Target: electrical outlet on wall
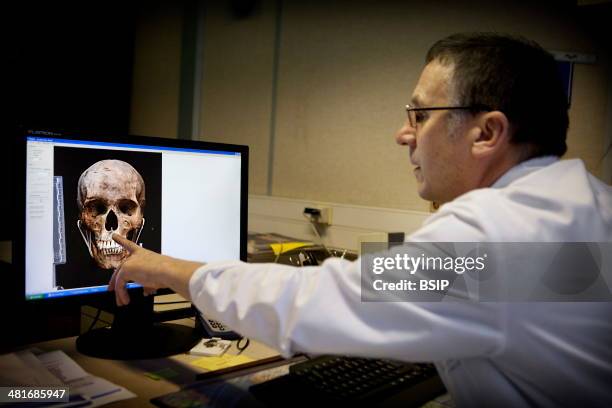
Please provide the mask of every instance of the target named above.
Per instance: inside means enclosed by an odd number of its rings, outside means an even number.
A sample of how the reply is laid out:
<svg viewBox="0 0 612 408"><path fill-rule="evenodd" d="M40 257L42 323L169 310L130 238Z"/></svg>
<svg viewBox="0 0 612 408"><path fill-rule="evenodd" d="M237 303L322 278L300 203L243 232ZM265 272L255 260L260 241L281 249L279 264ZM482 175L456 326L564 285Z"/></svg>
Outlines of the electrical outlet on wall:
<svg viewBox="0 0 612 408"><path fill-rule="evenodd" d="M314 222L318 224L332 225L332 217L333 211L332 207L328 207L320 206L322 207L314 206L305 207L303 213L309 217Z"/></svg>

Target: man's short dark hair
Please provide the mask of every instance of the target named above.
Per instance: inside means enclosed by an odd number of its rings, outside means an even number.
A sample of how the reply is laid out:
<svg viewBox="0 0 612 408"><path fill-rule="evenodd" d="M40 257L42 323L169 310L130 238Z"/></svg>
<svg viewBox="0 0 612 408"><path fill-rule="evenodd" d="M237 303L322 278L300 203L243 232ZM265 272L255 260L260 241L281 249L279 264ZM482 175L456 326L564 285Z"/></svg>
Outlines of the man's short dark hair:
<svg viewBox="0 0 612 408"><path fill-rule="evenodd" d="M444 64L454 64L454 71L452 80L457 104L468 106L483 105L493 110L499 110L507 116L511 124L513 131L511 143L527 146L526 158L548 155L562 156L567 151L566 136L569 122L567 100L554 57L536 43L525 38L495 33L461 33L452 35L437 42L431 47L426 56L426 63L436 60Z"/></svg>

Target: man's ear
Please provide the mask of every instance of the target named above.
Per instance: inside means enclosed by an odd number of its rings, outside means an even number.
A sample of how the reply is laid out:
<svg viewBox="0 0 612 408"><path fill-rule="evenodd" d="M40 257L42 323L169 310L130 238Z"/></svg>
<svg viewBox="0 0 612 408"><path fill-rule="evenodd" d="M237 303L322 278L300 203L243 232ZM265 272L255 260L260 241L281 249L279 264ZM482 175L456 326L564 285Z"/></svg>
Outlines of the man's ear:
<svg viewBox="0 0 612 408"><path fill-rule="evenodd" d="M482 157L490 155L498 151L508 143L510 135L510 124L508 119L504 113L499 111L485 112L478 120L477 125L469 132L472 140L472 154L478 157Z"/></svg>

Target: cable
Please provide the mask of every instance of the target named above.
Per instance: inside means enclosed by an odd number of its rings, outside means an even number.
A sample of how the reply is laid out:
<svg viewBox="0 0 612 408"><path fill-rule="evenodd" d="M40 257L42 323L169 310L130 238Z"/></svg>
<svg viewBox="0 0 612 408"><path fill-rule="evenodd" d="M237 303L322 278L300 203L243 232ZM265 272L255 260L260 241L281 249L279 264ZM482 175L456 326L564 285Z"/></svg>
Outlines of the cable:
<svg viewBox="0 0 612 408"><path fill-rule="evenodd" d="M274 260L273 263L278 263L278 261L280 257L283 252L283 242L279 239L277 239L277 244L281 245L280 246L280 247L277 254L276 255Z"/></svg>
<svg viewBox="0 0 612 408"><path fill-rule="evenodd" d="M92 330L98 321L100 321L107 324L108 325L110 325L112 323L99 319L100 315L101 315L102 309L98 308L95 317L90 315L86 313L81 313L85 316L92 318L93 320L87 331L88 332Z"/></svg>
<svg viewBox="0 0 612 408"><path fill-rule="evenodd" d="M112 322L106 321L107 320L98 319L96 320L107 325L112 325ZM97 318L94 316L90 315L86 313L82 313L83 316L88 317L95 320Z"/></svg>
<svg viewBox="0 0 612 408"><path fill-rule="evenodd" d="M344 259L346 254L347 254L348 249L344 249L344 250L340 258L341 259L343 260Z"/></svg>
<svg viewBox="0 0 612 408"><path fill-rule="evenodd" d="M329 249L326 247L318 230L316 227L314 219L312 214L311 214L304 212L303 215L309 222L317 238L319 245L322 246L329 256L333 256Z"/></svg>
<svg viewBox="0 0 612 408"><path fill-rule="evenodd" d="M101 314L101 309L97 309L97 312L90 326L87 331L87 332L91 331L97 322Z"/></svg>
<svg viewBox="0 0 612 408"><path fill-rule="evenodd" d="M236 346L239 352L237 353L240 354L250 345L250 341L249 338L243 337L241 337L237 342ZM241 346L241 344L242 340L246 340L244 346Z"/></svg>

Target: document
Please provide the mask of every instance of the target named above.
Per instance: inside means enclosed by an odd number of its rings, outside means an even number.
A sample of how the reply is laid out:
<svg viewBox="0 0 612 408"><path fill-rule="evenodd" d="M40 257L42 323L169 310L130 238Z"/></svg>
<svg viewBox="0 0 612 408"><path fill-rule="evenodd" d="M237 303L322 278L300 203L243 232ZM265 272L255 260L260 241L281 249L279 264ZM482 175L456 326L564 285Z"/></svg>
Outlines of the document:
<svg viewBox="0 0 612 408"><path fill-rule="evenodd" d="M225 355L213 357L205 357L192 361L191 364L204 369L211 371L217 370L238 365L253 361L253 359L246 356L240 355L231 355L225 354Z"/></svg>
<svg viewBox="0 0 612 408"><path fill-rule="evenodd" d="M137 397L133 393L126 389L102 378L94 376L86 372L78 364L62 351L57 351L35 354L29 351L0 355L0 386L65 386L69 388L71 401L63 404L53 403L54 408L77 406L95 407L117 401Z"/></svg>
<svg viewBox="0 0 612 408"><path fill-rule="evenodd" d="M23 351L23 352L0 355L0 386L28 385L33 386L60 386L64 384L55 376L38 360L34 354L29 351Z"/></svg>

